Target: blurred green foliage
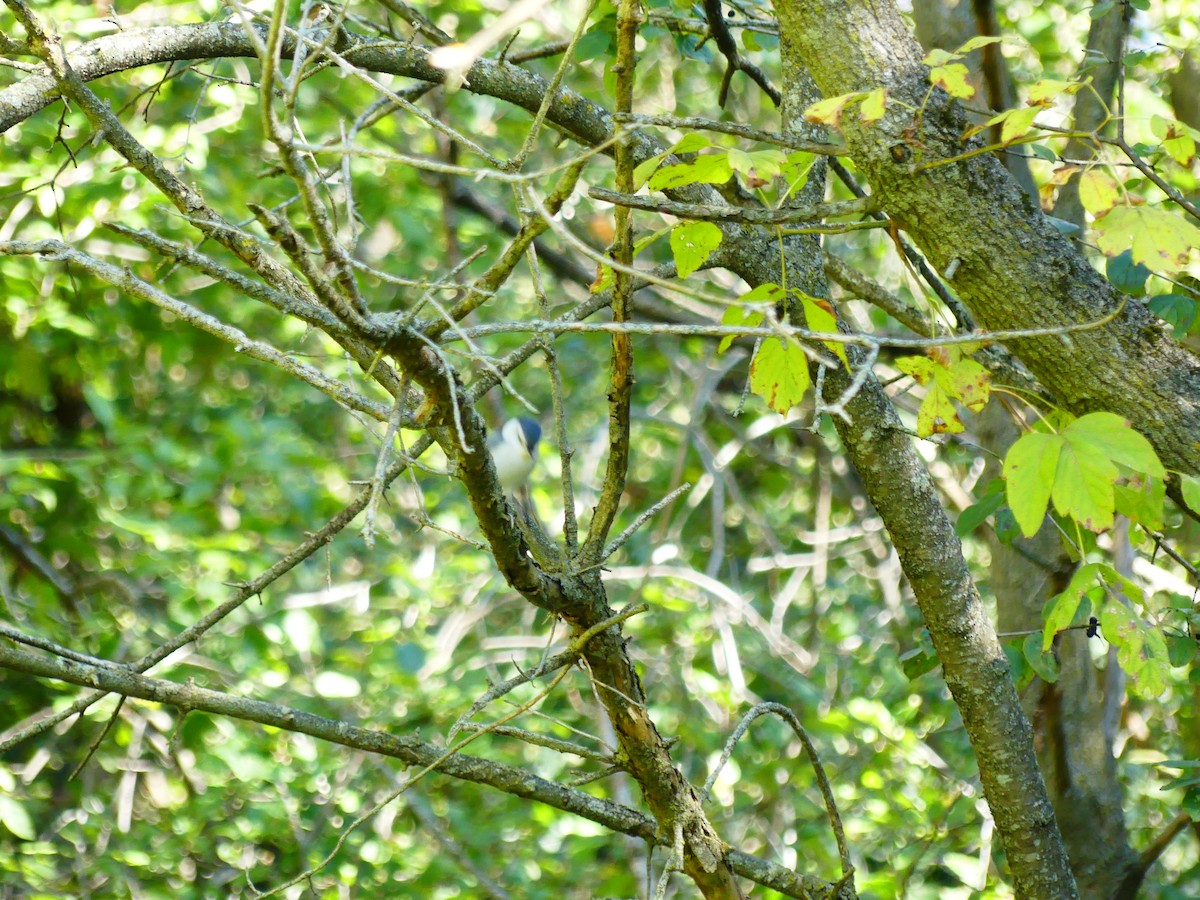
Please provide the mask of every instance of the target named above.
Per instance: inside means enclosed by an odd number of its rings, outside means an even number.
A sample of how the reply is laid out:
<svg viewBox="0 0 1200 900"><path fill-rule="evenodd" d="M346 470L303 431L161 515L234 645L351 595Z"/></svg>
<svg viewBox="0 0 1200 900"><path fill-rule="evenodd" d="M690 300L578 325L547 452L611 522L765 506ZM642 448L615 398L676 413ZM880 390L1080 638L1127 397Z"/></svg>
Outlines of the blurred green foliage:
<svg viewBox="0 0 1200 900"><path fill-rule="evenodd" d="M627 544L606 575L613 607L644 599L652 608L626 625L661 732L680 738L674 756L688 778L701 785L739 718L755 700L775 700L795 710L820 750L846 824L863 897L1004 897L967 739L936 669L908 680L902 657L926 641L897 563L827 424L807 432L752 402L739 412L747 352L717 357L714 341L649 337L636 340L635 452L621 528L684 480L696 486ZM194 622L336 513L374 472L382 430L310 388L68 265L0 257L0 522L54 569L61 591L10 547L0 559L5 620L89 655L132 660ZM107 699L78 719L0 755L0 897L244 897L296 875L334 850L340 833L406 775L394 762L238 721ZM534 665L565 632L504 587L487 555L447 533L477 536L461 487L443 473L420 470L392 486L371 548L354 526L154 674L436 741L489 684ZM553 809L434 774L413 788L437 822L425 825L402 796L354 831L302 896L481 897L485 892L437 837L449 837L488 875L523 899L636 895L644 881L644 848ZM220 284L151 256L102 227L110 221L195 244L198 232L95 137L80 112L55 104L2 136L0 235L27 240L58 238L129 267L137 276L360 389L372 389L333 343ZM293 191L263 139L251 60L139 68L93 85L135 134L230 220L256 233L246 203L291 207ZM775 719L754 724L715 786L709 812L730 845L814 874L836 877L838 856L810 769L794 736ZM466 275L480 274L506 242L496 226L458 210L450 245L438 176L362 157L350 163L361 259L399 279L434 279L482 247ZM667 29L663 16L701 17L687 4L651 3L638 111L713 115L722 66L692 28ZM556 341L582 511L591 510L604 443L607 337L569 334ZM1057 3L1000 3L1002 22L1027 40L1017 77L1073 72L1087 11ZM1199 755L1193 686L1176 680L1160 703L1130 701L1140 749L1177 758ZM341 126L377 99L368 86L329 69L306 82L297 111L307 141L339 140ZM514 154L528 131L528 114L459 90L427 107L501 156ZM591 746L610 739L583 674L576 672L519 726ZM611 99L611 4L601 3L566 84L605 105ZM78 690L0 670L0 729L69 704ZM503 736L483 736L468 751L566 781L599 767ZM1130 829L1141 847L1180 800L1156 788L1168 778L1149 767L1126 766ZM436 157L440 139L415 116L392 112L363 137L372 148ZM118 3L122 29L224 17L220 2ZM1164 855L1146 897L1193 897L1200 886L1195 842ZM91 3L36 4L71 42L115 31ZM480 313L481 322L538 316L534 284L523 268ZM553 4L523 27L511 53L569 35L582 4ZM835 249L885 279L897 274L885 235L841 236ZM423 9L441 28L467 36L494 17L499 7L458 0ZM965 494L979 477L980 453L970 444L939 449L937 478ZM1153 49L1130 80L1131 107L1161 113L1156 87L1170 60ZM544 522L561 520L557 453L545 447L534 496ZM1138 17L1138 45L1186 31L1184 2ZM777 128L776 115L747 78L733 79L736 119ZM350 26L408 38L407 26L376 3L352 3ZM535 357L511 381L540 411L551 409L546 365ZM601 250L605 207L575 196L567 220ZM421 292L362 276L374 309L407 309ZM744 31L745 51L777 79L774 35ZM545 133L529 170L560 163L576 151ZM637 807L637 786L613 776L585 789ZM584 296L582 287L548 277L551 310ZM469 189L513 211L512 192L483 181ZM986 550L972 542L966 549L986 592ZM487 338L486 352L500 356L523 338ZM858 327L883 326L879 312L861 308ZM496 396L493 422L519 407ZM526 64L548 76L558 56ZM668 258L661 241L638 264ZM1193 173L1174 171L1182 190L1194 189ZM240 269L209 242L199 248ZM610 179L601 162L586 177ZM5 11L0 29L19 33Z"/></svg>

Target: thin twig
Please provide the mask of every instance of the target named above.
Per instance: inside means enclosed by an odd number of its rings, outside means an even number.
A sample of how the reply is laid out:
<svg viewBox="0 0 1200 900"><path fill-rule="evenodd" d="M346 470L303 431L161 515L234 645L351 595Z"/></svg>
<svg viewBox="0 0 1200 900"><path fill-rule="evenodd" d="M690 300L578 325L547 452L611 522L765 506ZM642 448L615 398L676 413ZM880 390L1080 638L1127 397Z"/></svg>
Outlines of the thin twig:
<svg viewBox="0 0 1200 900"><path fill-rule="evenodd" d="M307 383L347 408L356 410L380 421L387 421L391 409L366 397L342 383L333 379L306 363L297 360L266 343L251 338L244 332L169 295L156 286L138 278L128 271L96 258L56 240L44 240L32 242L14 241L0 242L0 255L33 255L78 266L127 293L170 312L198 329L228 342L239 353L270 364Z"/></svg>
<svg viewBox="0 0 1200 900"><path fill-rule="evenodd" d="M789 725L800 740L813 768L818 787L822 795L839 850L844 878L854 871L840 818L829 782L814 746L802 725L790 708L778 703L768 702L757 705L748 711L727 741L720 757L701 790L702 795L707 797L721 770L728 761L736 744L746 732L753 721L762 716L773 714L778 716Z"/></svg>
<svg viewBox="0 0 1200 900"><path fill-rule="evenodd" d="M681 129L710 131L727 134L750 140L778 145L792 149L823 155L845 155L848 151L844 145L805 140L797 136L762 130L738 123L720 121L699 117L679 117L667 115L653 115L629 113L613 113L615 122L668 127Z"/></svg>
<svg viewBox="0 0 1200 900"><path fill-rule="evenodd" d="M872 197L810 204L803 206L769 209L735 206L712 203L694 204L614 191L600 187L590 187L589 196L615 205L662 213L693 220L735 222L758 225L771 225L795 222L812 222L833 217L869 214L878 210L878 202Z"/></svg>
<svg viewBox="0 0 1200 900"><path fill-rule="evenodd" d="M601 560L607 560L625 543L648 521L677 498L691 489L692 485L686 482L676 488L667 495L637 517L638 518L607 545L605 547L601 556Z"/></svg>
<svg viewBox="0 0 1200 900"><path fill-rule="evenodd" d="M1123 307L1119 306L1116 310L1090 322L1029 329L987 331L925 338L916 338L856 333L822 332L781 324L776 327L709 324L676 325L669 323L627 322L604 322L527 320L487 324L468 329L467 333L474 337L490 334L503 334L522 332L537 334L584 333L609 333L622 332L630 334L722 337L779 337L876 347L890 347L920 349L942 346L996 342L1035 337L1057 336L1101 327L1119 315ZM833 366L833 360L824 360Z"/></svg>

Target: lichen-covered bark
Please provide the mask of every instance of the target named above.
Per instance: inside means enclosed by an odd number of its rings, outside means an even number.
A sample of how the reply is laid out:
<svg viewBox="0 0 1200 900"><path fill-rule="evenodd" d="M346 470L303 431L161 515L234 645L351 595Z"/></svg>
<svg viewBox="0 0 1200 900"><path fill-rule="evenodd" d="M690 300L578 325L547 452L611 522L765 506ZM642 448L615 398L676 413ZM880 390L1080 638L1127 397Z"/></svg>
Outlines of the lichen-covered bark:
<svg viewBox="0 0 1200 900"><path fill-rule="evenodd" d="M1030 726L1023 712L1006 659L963 556L961 543L947 516L931 478L897 412L877 381L871 376L847 405L848 418L834 418L836 428L870 499L883 520L915 596L978 761L982 783L1005 848L1019 897L1074 898L1077 893L1066 853L1034 751ZM798 114L813 98L805 86L812 84L797 36L782 22L785 130L805 128ZM816 296L828 296L815 237L793 239L785 258L789 267L787 281ZM747 253L738 272L752 284L779 277L764 262L771 254ZM841 369L825 372L825 397L834 398L851 387L852 373Z"/></svg>
<svg viewBox="0 0 1200 900"><path fill-rule="evenodd" d="M1092 659L1085 634L1068 631L1055 642L1062 673L1053 685L1036 678L1021 691L1022 706L1032 723L1037 756L1082 899L1111 900L1113 885L1123 882L1136 860L1124 823L1124 797L1116 772L1111 729L1104 727L1113 692L1120 694L1120 670L1114 657L1101 675ZM1073 570L1057 530L1049 523L1033 538L1002 542L989 530L989 581L997 604L997 626L1001 632L1014 633L1041 629L1044 604L1064 588ZM917 37L925 51L937 48L953 50L980 32L976 11L992 4L959 0L914 0L913 13ZM1100 126L1109 109L1118 66L1113 61L1089 69L1094 89L1075 95L1074 118L1077 130L1090 131ZM999 475L1000 462L1021 432L1008 411L993 403L977 419L973 428L983 446L995 455L984 480ZM994 110L1017 105L1009 74L998 65L1002 57L983 60L978 50L964 59L975 85L985 84L980 64L992 65L986 96ZM1087 59L1118 60L1123 23L1121 7L1115 7L1090 25ZM1085 223L1075 177L1060 189L1054 215L1081 226ZM1005 153L1000 157L1027 194L1038 195L1023 156ZM1089 158L1096 152L1092 143L1073 137L1063 154L1068 158ZM1024 180L1012 163L1020 162Z"/></svg>
<svg viewBox="0 0 1200 900"><path fill-rule="evenodd" d="M1066 337L1031 338L1008 342L1010 348L1067 408L1078 414L1101 409L1122 414L1152 442L1168 469L1200 473L1200 360L1176 343L1140 303L1124 300L1071 243L1056 230L989 153L930 168L929 164L959 157L972 147L960 140L966 123L960 108L940 90L930 91L922 54L892 0L780 0L776 4L783 32L790 36L825 97L884 87L888 90L887 112L880 122L866 127L852 112L843 118L844 134L856 166L865 175L882 207L940 271L953 270L952 286L983 328L994 329L1040 328L1094 322L1115 313L1113 320Z"/></svg>

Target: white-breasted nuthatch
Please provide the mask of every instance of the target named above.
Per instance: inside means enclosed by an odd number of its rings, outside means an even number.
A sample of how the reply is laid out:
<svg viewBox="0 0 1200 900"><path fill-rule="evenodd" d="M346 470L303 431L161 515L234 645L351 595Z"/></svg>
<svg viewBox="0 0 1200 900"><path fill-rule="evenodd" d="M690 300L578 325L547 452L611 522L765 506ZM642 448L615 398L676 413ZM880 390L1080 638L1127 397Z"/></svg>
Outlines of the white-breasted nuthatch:
<svg viewBox="0 0 1200 900"><path fill-rule="evenodd" d="M537 445L541 437L542 429L538 422L528 417L516 417L508 420L489 441L489 448L492 454L501 485L506 494L512 494L525 485L534 466Z"/></svg>

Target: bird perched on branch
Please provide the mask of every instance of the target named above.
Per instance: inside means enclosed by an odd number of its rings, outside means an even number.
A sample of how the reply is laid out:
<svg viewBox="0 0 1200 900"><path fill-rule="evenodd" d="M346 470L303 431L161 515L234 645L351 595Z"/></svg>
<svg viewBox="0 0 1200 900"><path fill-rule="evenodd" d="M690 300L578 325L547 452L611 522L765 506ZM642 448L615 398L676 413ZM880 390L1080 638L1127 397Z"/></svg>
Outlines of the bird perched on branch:
<svg viewBox="0 0 1200 900"><path fill-rule="evenodd" d="M489 445L501 485L506 494L514 494L525 485L534 465L538 445L542 432L539 422L527 417L517 417L508 420L489 441Z"/></svg>

